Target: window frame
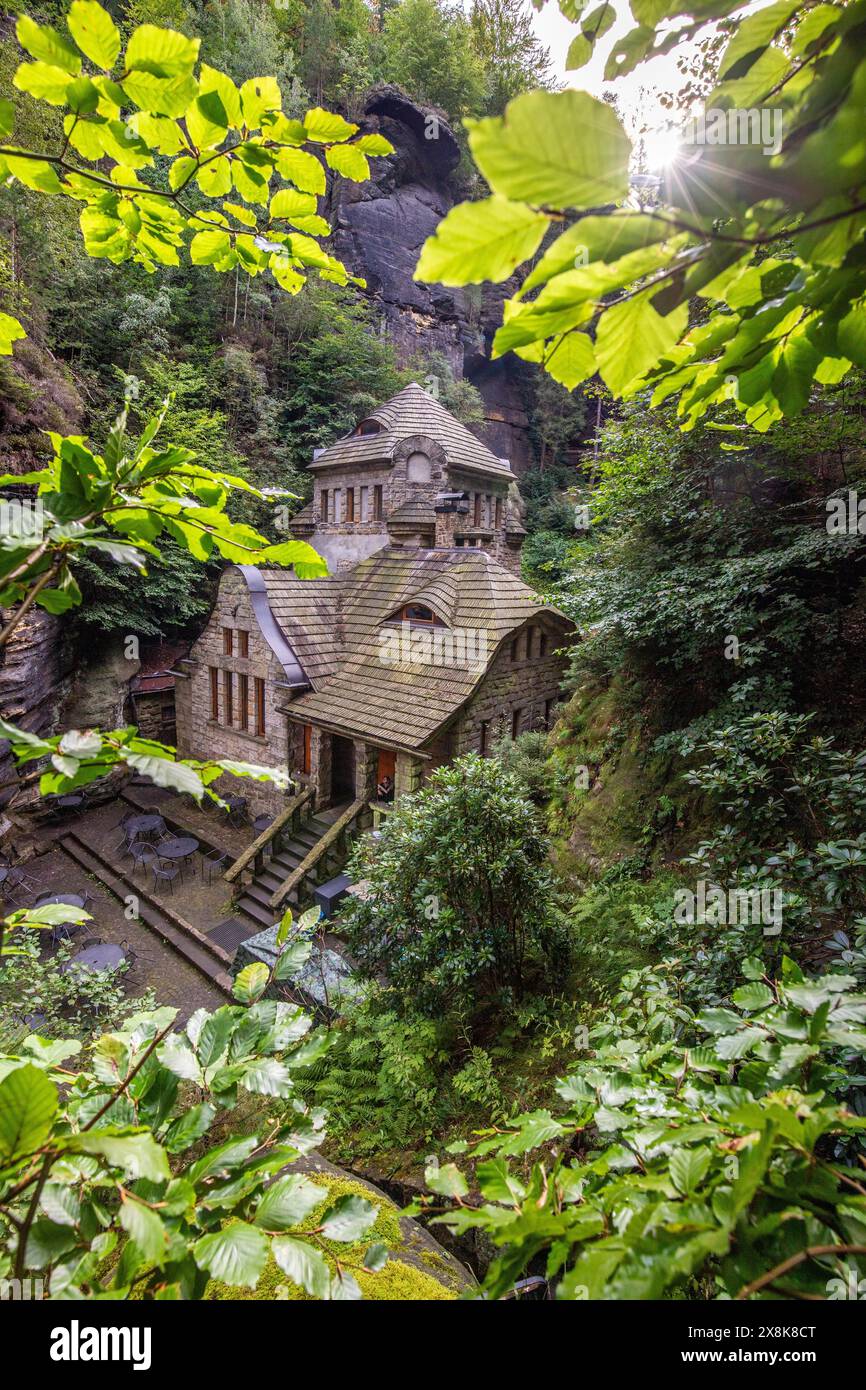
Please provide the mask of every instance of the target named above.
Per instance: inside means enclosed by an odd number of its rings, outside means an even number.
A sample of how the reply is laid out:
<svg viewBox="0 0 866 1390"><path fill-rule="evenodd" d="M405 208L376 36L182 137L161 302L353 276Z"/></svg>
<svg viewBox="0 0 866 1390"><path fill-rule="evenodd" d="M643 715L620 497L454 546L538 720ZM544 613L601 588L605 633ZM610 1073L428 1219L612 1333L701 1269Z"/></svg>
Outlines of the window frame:
<svg viewBox="0 0 866 1390"><path fill-rule="evenodd" d="M266 737L265 682L264 677L254 676L254 682L255 736L260 737Z"/></svg>
<svg viewBox="0 0 866 1390"><path fill-rule="evenodd" d="M238 727L246 732L249 727L249 678L247 672L238 672Z"/></svg>

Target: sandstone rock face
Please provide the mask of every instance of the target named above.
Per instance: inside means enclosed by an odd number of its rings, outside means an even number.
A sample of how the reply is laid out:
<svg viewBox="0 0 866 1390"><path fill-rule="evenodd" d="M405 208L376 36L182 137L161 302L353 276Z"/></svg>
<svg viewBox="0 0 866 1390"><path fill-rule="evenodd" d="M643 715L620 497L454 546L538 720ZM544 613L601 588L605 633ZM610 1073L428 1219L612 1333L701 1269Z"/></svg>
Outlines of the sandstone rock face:
<svg viewBox="0 0 866 1390"><path fill-rule="evenodd" d="M394 85L375 88L366 104L365 129L380 131L395 147L394 155L373 160L371 181L358 185L342 179L331 188L328 211L335 230L334 251L355 274L363 277L381 319L382 331L392 339L401 366L418 356L438 352L445 357L456 377L466 376L483 394L486 421L477 431L495 453L509 457L515 471L521 473L532 461L524 399L526 369L518 359L490 362L488 349L501 317L502 289L497 286L452 288L415 282L412 278L421 247L457 200L451 180L460 158L460 147L442 112L410 100Z"/></svg>
<svg viewBox="0 0 866 1390"><path fill-rule="evenodd" d="M6 647L0 650L0 715L30 732L49 735L55 732L60 722L60 712L70 687L75 658L63 634L63 620L34 607L22 620ZM18 785L13 761L6 742L0 740L0 806L6 806L14 799L17 806L36 798L36 782ZM25 777L34 768L29 763L22 771Z"/></svg>
<svg viewBox="0 0 866 1390"><path fill-rule="evenodd" d="M100 651L87 665L83 665L76 671L70 694L63 711L63 721L65 726L81 729L95 727L106 729L118 728L127 722L130 711L125 708L132 678L141 668L139 659L131 660L125 657L123 639L118 638Z"/></svg>

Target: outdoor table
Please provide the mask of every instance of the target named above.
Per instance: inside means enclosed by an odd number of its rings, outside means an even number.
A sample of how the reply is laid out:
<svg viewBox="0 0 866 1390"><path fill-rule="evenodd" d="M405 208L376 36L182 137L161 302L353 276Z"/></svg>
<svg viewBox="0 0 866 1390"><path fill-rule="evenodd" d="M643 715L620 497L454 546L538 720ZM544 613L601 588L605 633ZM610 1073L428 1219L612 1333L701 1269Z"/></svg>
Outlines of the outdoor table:
<svg viewBox="0 0 866 1390"><path fill-rule="evenodd" d="M96 973L116 967L123 963L126 958L125 953L121 947L113 943L100 943L85 948L60 968L63 973L72 972L78 969Z"/></svg>
<svg viewBox="0 0 866 1390"><path fill-rule="evenodd" d="M133 838L154 833L164 828L165 824L163 817L157 814L145 814L131 817L126 823L125 828L130 837Z"/></svg>
<svg viewBox="0 0 866 1390"><path fill-rule="evenodd" d="M199 849L199 842L191 836L180 836L160 842L155 848L159 857L174 860L187 858Z"/></svg>
<svg viewBox="0 0 866 1390"><path fill-rule="evenodd" d="M59 894L55 895L45 894L41 894L36 899L34 903L34 908L50 905L67 905L82 909L84 908L85 900L82 895L70 894Z"/></svg>
<svg viewBox="0 0 866 1390"><path fill-rule="evenodd" d="M85 896L74 894L41 894L36 899L33 905L35 909L50 905L65 905L77 908L83 909L85 905ZM87 931L86 923L75 921L57 922L51 929L52 942L56 946L64 936L67 940L78 931Z"/></svg>
<svg viewBox="0 0 866 1390"><path fill-rule="evenodd" d="M272 824L273 817L265 815L260 815L253 821L253 827L257 835L259 835Z"/></svg>

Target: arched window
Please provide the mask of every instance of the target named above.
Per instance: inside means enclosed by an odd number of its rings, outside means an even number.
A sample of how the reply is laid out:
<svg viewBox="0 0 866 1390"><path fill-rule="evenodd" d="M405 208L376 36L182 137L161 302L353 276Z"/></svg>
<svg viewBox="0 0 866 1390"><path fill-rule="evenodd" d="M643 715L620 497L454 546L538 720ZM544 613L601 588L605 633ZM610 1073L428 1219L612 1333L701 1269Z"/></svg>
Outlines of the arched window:
<svg viewBox="0 0 866 1390"><path fill-rule="evenodd" d="M377 420L369 419L359 423L354 432L356 436L364 436L377 434L381 431L382 426Z"/></svg>
<svg viewBox="0 0 866 1390"><path fill-rule="evenodd" d="M431 461L428 455L420 451L416 451L409 455L407 462L407 482L425 483L431 481L432 471Z"/></svg>

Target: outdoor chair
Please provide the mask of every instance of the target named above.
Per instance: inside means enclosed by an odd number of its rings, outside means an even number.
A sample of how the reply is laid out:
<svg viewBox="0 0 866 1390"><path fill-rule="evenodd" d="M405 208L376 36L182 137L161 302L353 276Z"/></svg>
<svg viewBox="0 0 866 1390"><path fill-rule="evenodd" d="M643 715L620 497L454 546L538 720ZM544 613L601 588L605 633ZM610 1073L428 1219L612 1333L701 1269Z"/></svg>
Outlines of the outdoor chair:
<svg viewBox="0 0 866 1390"><path fill-rule="evenodd" d="M180 865L174 864L170 867L164 867L157 860L153 860L150 865L154 878L154 889L156 890L160 882L168 883L173 896L173 883L180 873Z"/></svg>
<svg viewBox="0 0 866 1390"><path fill-rule="evenodd" d="M114 828L121 831L120 838L111 847L111 853L120 853L122 858L129 851L129 847L134 840L138 838L136 832L129 832L128 823L131 817L130 814L121 820Z"/></svg>
<svg viewBox="0 0 866 1390"><path fill-rule="evenodd" d="M227 867L231 860L231 856L228 851L213 849L202 854L202 864L203 872L206 872L208 884L212 883L215 874L220 873Z"/></svg>
<svg viewBox="0 0 866 1390"><path fill-rule="evenodd" d="M86 922L69 922L55 925L51 930L51 944L55 948L64 940L69 941L74 936L82 934L89 938L91 944L96 944L97 939Z"/></svg>
<svg viewBox="0 0 866 1390"><path fill-rule="evenodd" d="M6 885L14 891L20 889L29 894L37 892L39 888L38 883L27 874L19 867L14 867L10 869L6 879Z"/></svg>
<svg viewBox="0 0 866 1390"><path fill-rule="evenodd" d="M152 863L157 860L157 851L152 845L135 841L130 844L128 852L132 857L134 862L132 871L134 876L136 869L140 866L146 870L148 863Z"/></svg>

